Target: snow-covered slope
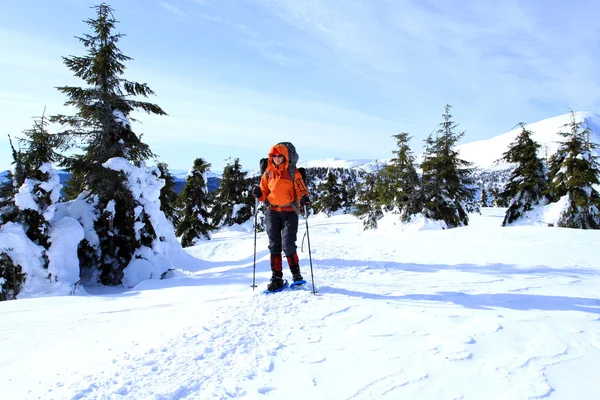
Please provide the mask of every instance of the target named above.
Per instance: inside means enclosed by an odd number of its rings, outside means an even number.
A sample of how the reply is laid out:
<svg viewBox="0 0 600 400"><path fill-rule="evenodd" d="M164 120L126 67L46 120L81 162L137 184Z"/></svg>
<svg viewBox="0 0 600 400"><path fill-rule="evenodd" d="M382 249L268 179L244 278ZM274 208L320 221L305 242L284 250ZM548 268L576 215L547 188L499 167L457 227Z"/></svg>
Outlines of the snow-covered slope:
<svg viewBox="0 0 600 400"><path fill-rule="evenodd" d="M92 400L185 399L284 399L289 400L322 399L508 399L597 400L596 375L600 368L600 277L596 247L600 231L550 228L543 226L500 227L505 209L483 209L483 215L473 215L470 226L449 230L412 230L390 224L380 230L363 232L361 221L349 215L309 218L314 280L319 293L314 295L306 245L300 257L308 288L269 295L262 294L270 275L268 240L264 231L257 235L256 290L252 291L254 233L230 230L217 233L212 241L204 241L186 251L199 259L196 265L181 264L172 279L145 281L129 292L110 287L88 296L69 296L0 302L0 392L3 399L88 399ZM298 238L305 232L302 222Z"/></svg>
<svg viewBox="0 0 600 400"><path fill-rule="evenodd" d="M478 167L485 169L505 168L508 166L503 163L496 163L508 149L509 145L514 141L522 129L519 127L515 129L486 140L477 141L459 145L460 157L465 160L472 162ZM540 145L539 156L544 158L548 155L553 154L558 148L558 142L565 139L557 133L569 129L563 126L570 122L570 114L565 114L525 125L527 129L533 132L532 138ZM575 112L576 118L581 121L585 120L594 133L592 139L596 143L600 143L600 115L589 112Z"/></svg>

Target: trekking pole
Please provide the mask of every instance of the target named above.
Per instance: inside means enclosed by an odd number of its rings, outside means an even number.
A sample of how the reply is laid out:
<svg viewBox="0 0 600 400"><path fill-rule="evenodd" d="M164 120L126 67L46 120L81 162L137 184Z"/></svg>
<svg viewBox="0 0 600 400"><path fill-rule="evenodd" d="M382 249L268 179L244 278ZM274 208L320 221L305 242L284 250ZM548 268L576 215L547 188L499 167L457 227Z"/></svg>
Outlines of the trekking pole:
<svg viewBox="0 0 600 400"><path fill-rule="evenodd" d="M253 292L257 286L255 285L256 266L256 255L257 233L257 223L258 199L255 199L255 203L254 222L254 257L253 276L253 280L252 284Z"/></svg>
<svg viewBox="0 0 600 400"><path fill-rule="evenodd" d="M311 276L313 288L313 294L317 295L316 294L314 279L312 260L310 242L309 232L308 219L308 208L306 204L304 206L305 217L306 227L306 231L308 247L309 257L311 272Z"/></svg>

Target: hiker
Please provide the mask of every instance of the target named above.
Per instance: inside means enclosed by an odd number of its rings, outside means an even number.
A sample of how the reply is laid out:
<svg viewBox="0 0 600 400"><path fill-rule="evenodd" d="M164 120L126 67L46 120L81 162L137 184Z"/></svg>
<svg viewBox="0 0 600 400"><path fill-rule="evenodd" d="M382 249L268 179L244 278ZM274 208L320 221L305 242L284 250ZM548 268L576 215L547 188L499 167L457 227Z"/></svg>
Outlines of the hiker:
<svg viewBox="0 0 600 400"><path fill-rule="evenodd" d="M305 183L301 175L294 167L297 160L297 154L291 144L285 143L275 144L270 150L266 169L261 178L260 185L252 187L252 195L267 206L265 222L269 241L270 258L272 277L267 287L270 292L276 291L285 286L286 282L283 278L283 272L282 249L285 255L295 283L305 283L301 274L298 256L296 250L296 245L299 215L310 202ZM294 156L290 161L290 152Z"/></svg>

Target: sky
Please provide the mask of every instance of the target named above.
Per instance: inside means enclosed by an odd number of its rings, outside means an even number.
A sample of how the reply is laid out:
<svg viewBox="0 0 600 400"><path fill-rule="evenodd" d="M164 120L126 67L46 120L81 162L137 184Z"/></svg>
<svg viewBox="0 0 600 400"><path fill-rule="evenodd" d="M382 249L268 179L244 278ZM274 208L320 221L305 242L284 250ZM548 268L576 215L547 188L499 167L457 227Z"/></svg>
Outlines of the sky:
<svg viewBox="0 0 600 400"><path fill-rule="evenodd" d="M452 104L454 119L466 133L462 143L489 138L510 130L519 122L530 123L566 113L569 109L596 112L600 103L600 78L596 73L600 34L596 19L600 5L592 0L525 2L516 0L447 2L443 0L316 1L310 0L172 0L166 1L116 0L111 4L120 23L116 30L127 35L119 44L122 51L135 60L129 62L124 78L147 83L158 94L150 100L160 105L170 116L134 115L140 122L133 127L171 169L189 169L198 156L213 164L213 171L221 170L229 158L240 158L243 168L258 169L258 162L277 141L292 141L303 159L388 159L395 144L391 135L407 131L413 136L412 147L419 154L426 137L435 129L447 104ZM65 99L54 87L81 84L62 63L61 56L85 54L76 37L88 32L83 20L94 17L92 0L6 0L0 18L0 169L7 169L12 161L7 135L18 138L46 108L47 116L63 112Z"/></svg>
<svg viewBox="0 0 600 400"><path fill-rule="evenodd" d="M482 215L470 215L470 226L448 230L419 219L413 225L395 225L397 218L384 218L376 231L362 231L362 222L351 215L311 216L308 220L312 252L309 258L306 244L299 254L306 285L303 289L267 295L262 293L270 276L266 233L257 234L256 290L252 291L254 235L250 224L226 229L186 250L189 260L182 260L166 280L144 280L132 289L88 287L71 296L32 293L15 301L0 302L0 397L20 399L300 399L519 399L597 400L597 372L600 368L600 280L597 248L600 231L553 228L544 225L556 216L550 207L511 227L500 227L505 209L484 207ZM307 225L301 220L298 238L302 237ZM291 277L286 265L284 278Z"/></svg>

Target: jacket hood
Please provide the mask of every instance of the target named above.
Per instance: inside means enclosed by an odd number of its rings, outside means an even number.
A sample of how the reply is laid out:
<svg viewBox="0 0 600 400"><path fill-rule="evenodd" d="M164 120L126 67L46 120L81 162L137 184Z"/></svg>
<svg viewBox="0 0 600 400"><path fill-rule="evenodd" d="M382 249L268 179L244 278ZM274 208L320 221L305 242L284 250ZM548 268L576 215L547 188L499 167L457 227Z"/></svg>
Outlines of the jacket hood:
<svg viewBox="0 0 600 400"><path fill-rule="evenodd" d="M272 161L272 156L276 154L281 154L285 157L285 161L281 164L284 168L284 170L287 169L289 162L289 155L287 146L286 146L282 144L276 144L270 149L269 154L268 161L268 165L274 169L278 169Z"/></svg>
<svg viewBox="0 0 600 400"><path fill-rule="evenodd" d="M282 144L277 144L273 146L272 147L269 152L269 157L276 154L283 154L286 159L286 161L289 160L289 155L288 151L287 146L286 146Z"/></svg>

